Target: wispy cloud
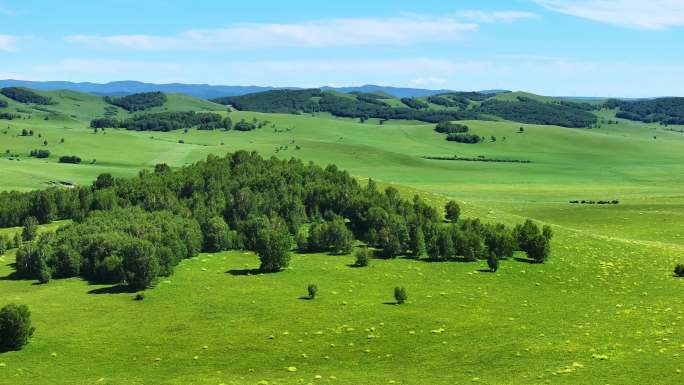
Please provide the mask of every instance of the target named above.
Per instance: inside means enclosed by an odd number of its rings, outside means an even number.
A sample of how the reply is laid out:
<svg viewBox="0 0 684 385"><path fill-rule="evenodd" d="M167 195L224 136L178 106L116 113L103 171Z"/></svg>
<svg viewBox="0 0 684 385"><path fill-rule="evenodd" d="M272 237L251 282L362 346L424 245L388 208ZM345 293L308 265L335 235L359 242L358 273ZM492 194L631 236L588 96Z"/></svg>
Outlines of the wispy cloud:
<svg viewBox="0 0 684 385"><path fill-rule="evenodd" d="M674 27L684 26L684 1L680 0L533 0L538 4L550 10L595 21L632 28L647 29L663 29Z"/></svg>
<svg viewBox="0 0 684 385"><path fill-rule="evenodd" d="M16 16L17 14L17 12L11 9L0 7L0 15L9 16Z"/></svg>
<svg viewBox="0 0 684 385"><path fill-rule="evenodd" d="M468 11L464 11L457 13L457 16L461 18L470 20L481 23L512 23L520 20L531 19L539 17L537 14L531 12L517 11L497 11L489 12L477 10L470 10Z"/></svg>
<svg viewBox="0 0 684 385"><path fill-rule="evenodd" d="M0 33L0 51L14 51L15 49L15 45L19 38L15 36L9 35L1 35Z"/></svg>
<svg viewBox="0 0 684 385"><path fill-rule="evenodd" d="M409 16L411 17L335 19L284 24L250 23L236 24L225 28L188 30L176 35L169 36L155 35L112 35L108 36L88 35L75 35L66 37L67 41L98 47L106 46L147 51L182 50L214 50L218 49L292 47L312 48L350 46L392 45L397 46L440 41L454 41L462 38L463 34L478 29L478 24L463 22L451 17Z"/></svg>

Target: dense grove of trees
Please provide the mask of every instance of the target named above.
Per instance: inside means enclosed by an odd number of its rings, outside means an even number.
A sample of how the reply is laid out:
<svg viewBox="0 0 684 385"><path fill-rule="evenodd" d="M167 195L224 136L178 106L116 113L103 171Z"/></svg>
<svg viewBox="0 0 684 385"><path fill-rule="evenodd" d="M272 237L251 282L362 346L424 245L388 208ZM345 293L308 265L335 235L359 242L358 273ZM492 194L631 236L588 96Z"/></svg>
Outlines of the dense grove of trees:
<svg viewBox="0 0 684 385"><path fill-rule="evenodd" d="M389 106L385 101L379 100L385 98L384 96L372 93L355 93L357 100L363 102L377 105L386 107Z"/></svg>
<svg viewBox="0 0 684 385"><path fill-rule="evenodd" d="M35 216L36 222L45 223L57 219L74 219L74 223L52 233L41 235L36 241L24 243L17 253L17 269L24 276L46 281L52 278L82 276L97 282L124 281L136 290L150 285L158 276L170 274L176 262L202 250L217 251L233 248L253 250L260 256L262 272L276 272L288 265L294 234L299 244L307 249L343 253L349 252L354 238L378 249L381 256L391 259L400 255L429 256L436 259L462 258L473 260L491 257L509 258L516 249L526 250L532 258L541 262L548 253L548 238L537 239L542 232L530 221L515 231L500 224L484 224L476 219L459 219L450 214L453 222L445 224L437 210L417 196L410 200L403 199L393 187L380 191L373 181L362 187L356 179L332 166L323 168L296 160L263 159L256 153L238 152L222 158L211 156L205 161L175 171L163 166L156 167L154 172L143 171L135 179L115 179L107 174L100 175L92 186L27 192L0 192L0 226L16 226ZM311 222L306 233L301 229Z"/></svg>
<svg viewBox="0 0 684 385"><path fill-rule="evenodd" d="M52 277L59 278L82 276L95 282L106 283L117 283L125 280L135 290L143 289L151 284L156 277L170 275L175 265L182 259L197 255L202 247L202 235L197 221L165 211L147 212L140 208L117 209L95 212L82 222L60 228L56 233L45 233L34 243L27 243L18 250L16 257L17 271L23 276L37 278L46 284Z"/></svg>
<svg viewBox="0 0 684 385"><path fill-rule="evenodd" d="M146 92L144 93L138 93L122 97L105 97L104 100L113 105L118 106L130 112L139 111L155 107L161 107L168 101L167 97L164 93L158 92Z"/></svg>
<svg viewBox="0 0 684 385"><path fill-rule="evenodd" d="M650 123L658 122L665 125L680 125L684 124L684 97L670 97L668 98L663 98L633 101L625 101L614 99L609 100L604 103L604 107L609 108L618 108L621 110L615 115L619 118Z"/></svg>
<svg viewBox="0 0 684 385"><path fill-rule="evenodd" d="M8 106L8 102L5 100L0 100L0 108L7 108Z"/></svg>
<svg viewBox="0 0 684 385"><path fill-rule="evenodd" d="M415 98L402 98L401 101L402 103L411 108L420 110L421 109L427 109L429 108L429 104L425 102Z"/></svg>
<svg viewBox="0 0 684 385"><path fill-rule="evenodd" d="M54 104L51 98L39 95L31 90L21 87L8 87L0 89L0 93L9 98L18 102L27 104L29 103L36 104L45 105Z"/></svg>
<svg viewBox="0 0 684 385"><path fill-rule="evenodd" d="M469 131L469 127L466 125L452 122L448 121L442 121L437 124L435 128L436 132L449 134L460 133L465 133Z"/></svg>
<svg viewBox="0 0 684 385"><path fill-rule="evenodd" d="M481 136L474 134L461 134L455 133L453 134L449 134L446 139L448 141L452 141L460 143L472 144L476 144L482 142L483 138Z"/></svg>
<svg viewBox="0 0 684 385"><path fill-rule="evenodd" d="M255 124L251 122L248 122L243 119L242 120L235 124L235 130L240 131L251 131L257 128Z"/></svg>
<svg viewBox="0 0 684 385"><path fill-rule="evenodd" d="M518 101L487 100L478 108L478 112L498 116L505 119L518 122L532 124L553 125L578 128L585 127L590 127L596 123L597 119L596 115L582 109L566 105L549 103L545 103L528 98L519 98Z"/></svg>
<svg viewBox="0 0 684 385"><path fill-rule="evenodd" d="M226 105L230 105L239 110L246 111L244 110L271 113L288 113L292 114L300 112L314 112L316 104L312 102L312 98L323 96L321 89L308 89L306 90L276 90L250 94L241 96L217 98L212 100L217 103Z"/></svg>
<svg viewBox="0 0 684 385"><path fill-rule="evenodd" d="M21 116L17 114L8 113L6 112L1 112L0 115L0 119L5 120L12 120L20 118Z"/></svg>
<svg viewBox="0 0 684 385"><path fill-rule="evenodd" d="M214 129L229 130L233 127L230 117L223 117L219 114L206 112L199 113L192 111L186 112L170 112L148 113L137 115L125 120L120 121L114 118L105 117L92 120L90 124L91 128L126 128L127 130L144 131L169 131L194 127L196 126L201 130L216 130Z"/></svg>
<svg viewBox="0 0 684 385"><path fill-rule="evenodd" d="M233 97L214 99L217 103L232 105L235 109L271 113L299 113L328 112L335 116L365 119L371 118L388 119L417 120L434 123L446 120L452 120L473 119L477 117L474 113L468 112L418 110L411 108L391 107L384 103L378 104L378 96L371 102L357 98L340 96L330 92L323 92L317 89L311 90L278 90Z"/></svg>

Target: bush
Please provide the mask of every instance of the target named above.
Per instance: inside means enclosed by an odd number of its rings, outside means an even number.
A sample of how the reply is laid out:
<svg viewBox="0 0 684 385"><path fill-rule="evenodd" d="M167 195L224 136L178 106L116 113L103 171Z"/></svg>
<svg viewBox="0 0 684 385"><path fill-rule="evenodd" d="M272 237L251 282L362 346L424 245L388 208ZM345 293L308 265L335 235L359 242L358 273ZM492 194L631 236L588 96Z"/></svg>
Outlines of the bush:
<svg viewBox="0 0 684 385"><path fill-rule="evenodd" d="M490 253L487 258L487 263L489 268L491 272L495 272L498 270L499 264L499 260L497 256L493 253Z"/></svg>
<svg viewBox="0 0 684 385"><path fill-rule="evenodd" d="M59 158L59 162L61 163L80 164L82 160L80 157L76 156L63 156Z"/></svg>
<svg viewBox="0 0 684 385"><path fill-rule="evenodd" d="M307 288L308 296L310 299L314 299L316 296L318 291L318 287L317 285L312 283L313 284L309 284Z"/></svg>
<svg viewBox="0 0 684 385"><path fill-rule="evenodd" d="M50 151L48 150L33 150L30 152L30 156L33 157L41 159L42 158L48 158L50 155Z"/></svg>
<svg viewBox="0 0 684 385"><path fill-rule="evenodd" d="M397 304L402 305L400 304L404 304L407 299L407 294L405 288L401 287L395 287L394 292L394 296Z"/></svg>
<svg viewBox="0 0 684 385"><path fill-rule="evenodd" d="M0 310L0 352L19 350L28 343L29 338L33 335L35 329L31 326L30 311L26 305L8 304Z"/></svg>
<svg viewBox="0 0 684 385"><path fill-rule="evenodd" d="M145 299L145 293L143 292L138 292L134 298L135 301L141 301Z"/></svg>
<svg viewBox="0 0 684 385"><path fill-rule="evenodd" d="M239 122L235 124L234 129L238 131L250 131L256 129L256 125L252 123L248 122L247 123L244 119Z"/></svg>
<svg viewBox="0 0 684 385"><path fill-rule="evenodd" d="M449 121L444 121L439 123L438 123L435 129L436 132L449 134L464 133L469 132L469 127L463 124L453 123Z"/></svg>
<svg viewBox="0 0 684 385"><path fill-rule="evenodd" d="M472 134L450 134L446 137L447 141L452 141L460 143L471 144L476 144L481 142L483 138L478 135Z"/></svg>
<svg viewBox="0 0 684 385"><path fill-rule="evenodd" d="M360 267L365 267L369 266L372 253L371 251L368 247L364 247L356 250L355 255L355 266Z"/></svg>
<svg viewBox="0 0 684 385"><path fill-rule="evenodd" d="M684 277L684 264L677 264L675 267L674 272L675 276L680 277Z"/></svg>

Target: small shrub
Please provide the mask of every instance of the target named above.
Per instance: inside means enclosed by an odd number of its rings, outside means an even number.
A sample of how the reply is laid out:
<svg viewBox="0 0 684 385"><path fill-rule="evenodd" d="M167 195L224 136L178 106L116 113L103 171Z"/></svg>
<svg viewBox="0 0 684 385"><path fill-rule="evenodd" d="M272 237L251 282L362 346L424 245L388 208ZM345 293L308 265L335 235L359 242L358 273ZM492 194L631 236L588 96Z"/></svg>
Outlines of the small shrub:
<svg viewBox="0 0 684 385"><path fill-rule="evenodd" d="M309 298L311 299L315 299L316 296L318 291L318 287L317 285L312 283L313 284L309 284L307 288Z"/></svg>
<svg viewBox="0 0 684 385"><path fill-rule="evenodd" d="M460 211L461 213L460 207L454 200L448 202L445 206L445 215L446 219L452 222L457 222L460 216Z"/></svg>
<svg viewBox="0 0 684 385"><path fill-rule="evenodd" d="M135 301L141 301L145 299L145 293L143 292L138 292L134 298Z"/></svg>
<svg viewBox="0 0 684 385"><path fill-rule="evenodd" d="M407 299L407 293L404 287L395 287L394 292L394 296L397 304L402 305L400 304L404 304Z"/></svg>
<svg viewBox="0 0 684 385"><path fill-rule="evenodd" d="M368 247L364 247L356 250L355 255L355 266L360 267L365 267L369 266L370 263L371 253L370 249Z"/></svg>
<svg viewBox="0 0 684 385"><path fill-rule="evenodd" d="M491 272L495 272L498 270L499 266L499 261L498 257L494 254L490 253L487 258L487 263L489 268Z"/></svg>
<svg viewBox="0 0 684 385"><path fill-rule="evenodd" d="M674 272L675 276L680 277L684 277L684 264L677 264L675 267Z"/></svg>
<svg viewBox="0 0 684 385"><path fill-rule="evenodd" d="M29 338L33 335L35 329L31 326L30 311L26 305L8 304L0 310L0 352L19 350L28 343Z"/></svg>

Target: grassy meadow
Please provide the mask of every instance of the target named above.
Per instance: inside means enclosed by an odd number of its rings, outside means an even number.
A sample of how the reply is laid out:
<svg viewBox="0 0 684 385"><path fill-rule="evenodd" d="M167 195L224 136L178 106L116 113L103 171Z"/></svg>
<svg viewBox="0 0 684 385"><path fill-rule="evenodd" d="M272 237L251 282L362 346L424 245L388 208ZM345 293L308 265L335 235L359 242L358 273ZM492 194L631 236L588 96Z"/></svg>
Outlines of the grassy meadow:
<svg viewBox="0 0 684 385"><path fill-rule="evenodd" d="M31 190L62 182L88 184L105 171L126 178L162 162L178 168L208 156L243 149L258 151L265 156L296 157L324 165L333 163L355 176L394 185L407 197L417 193L440 208L450 198L462 204L465 215L514 224L530 218L554 228L551 259L541 266L517 260L504 261L496 274L482 272L486 263L431 263L409 259L373 260L368 268L352 268L352 256L295 255L289 269L279 274L247 275L259 264L255 254L243 252L207 254L182 262L172 276L146 292L145 301L132 301L132 294L78 279L56 280L42 286L13 276L14 250L0 257L0 303L26 303L32 311L36 333L23 351L0 354L0 384L466 384L672 384L684 381L684 280L672 277L673 264L684 261L684 136L653 125L624 121L589 130L496 121L467 121L473 132L489 139L476 145L450 143L428 123L369 119L366 123L326 115L286 115L230 111L233 122L255 119L271 123L252 132L214 131L135 132L112 129L93 133L88 120L101 115L106 105L99 97L61 91L43 93L60 101L48 111L33 111L31 118L0 122L0 153L20 154L19 161L0 156L0 190ZM173 94L164 109L226 111L226 107ZM422 156L453 156L532 161L528 163L499 163L426 160ZM393 306L393 287L405 286L409 297L406 305ZM615 200L619 205L574 205L571 200ZM317 283L321 291L315 300L304 300L308 283ZM57 163L60 155L77 155L84 159L81 165ZM46 148L53 154L47 159L28 158L28 151ZM33 137L18 136L22 129L34 129ZM613 111L603 110L599 116L615 120ZM10 109L25 108L10 101ZM16 229L0 229L11 235Z"/></svg>

